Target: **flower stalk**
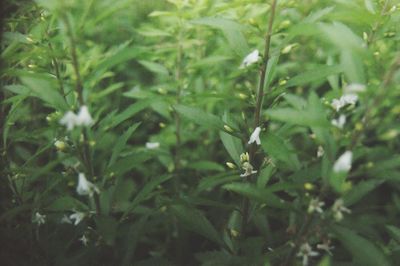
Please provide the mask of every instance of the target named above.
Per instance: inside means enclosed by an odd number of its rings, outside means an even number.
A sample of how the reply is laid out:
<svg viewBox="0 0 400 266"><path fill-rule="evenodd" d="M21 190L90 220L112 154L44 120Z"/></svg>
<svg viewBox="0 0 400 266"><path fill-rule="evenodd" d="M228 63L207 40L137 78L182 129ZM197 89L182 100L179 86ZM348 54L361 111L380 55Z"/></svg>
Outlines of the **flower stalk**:
<svg viewBox="0 0 400 266"><path fill-rule="evenodd" d="M83 86L80 73L76 50L76 44L75 40L70 23L66 15L64 13L62 17L66 27L66 32L69 39L70 45L70 50L73 68L75 73L76 79L75 87L78 97L78 102L81 107L85 106L83 95ZM82 147L81 156L88 172L89 172L91 179L93 179L95 175L94 174L94 170L93 165L91 160L87 129L85 127L82 132L83 136L83 143ZM94 198L96 209L97 214L100 214L101 210L99 196L95 193Z"/></svg>
<svg viewBox="0 0 400 266"><path fill-rule="evenodd" d="M277 0L273 0L271 4L269 21L268 22L268 28L265 37L265 46L261 64L259 72L259 79L254 116L254 129L260 128L261 120L261 114L263 101L266 70L268 65L270 55L270 48L272 32L273 24L276 10ZM248 198L244 198L242 206L242 231L241 236L244 237L246 231L249 213L249 207L250 203ZM254 158L257 151L257 145L251 144L249 152L250 162L255 162ZM250 181L252 175L245 177Z"/></svg>

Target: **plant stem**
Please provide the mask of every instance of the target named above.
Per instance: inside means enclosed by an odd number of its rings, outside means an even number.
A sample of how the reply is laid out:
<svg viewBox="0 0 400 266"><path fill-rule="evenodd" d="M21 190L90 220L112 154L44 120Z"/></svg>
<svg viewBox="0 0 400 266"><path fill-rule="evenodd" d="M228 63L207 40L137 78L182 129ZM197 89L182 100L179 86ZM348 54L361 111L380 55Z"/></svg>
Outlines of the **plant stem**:
<svg viewBox="0 0 400 266"><path fill-rule="evenodd" d="M277 0L273 0L271 6L270 11L271 9L268 25L268 27L265 38L265 45L263 57L262 62L259 73L259 78L258 91L256 100L256 104L254 118L254 128L260 126L261 122L261 113L262 109L264 92L265 76L269 60L269 55L273 24L275 15L276 9ZM250 202L248 198L244 198L242 206L242 230L241 237L244 237L246 230L248 221ZM250 161L254 161L254 158L257 151L257 147L254 143L250 148L249 155ZM250 181L251 176L249 176L248 181Z"/></svg>
<svg viewBox="0 0 400 266"><path fill-rule="evenodd" d="M64 13L63 19L66 26L67 34L70 41L70 46L72 62L73 67L76 77L76 81L75 85L76 91L78 95L78 101L80 106L85 106L83 95L83 87L79 69L79 65L77 57L75 41L72 31L72 29L68 19ZM95 175L93 165L91 160L89 143L88 138L88 133L86 129L84 129L82 135L83 133L83 142L82 151L83 149L82 155L86 167L87 173L88 171L92 180L93 180ZM98 194L94 193L94 198L96 209L96 214L100 214L101 210L100 206L100 202Z"/></svg>
<svg viewBox="0 0 400 266"><path fill-rule="evenodd" d="M400 54L398 54L396 58L385 75L380 87L380 94L376 95L373 99L371 103L367 105L365 113L362 119L361 120L364 125L364 131L368 128L371 118L372 120L372 116L371 112L373 107L379 106L381 102L384 98L386 96L386 92L389 86L393 79L394 75L396 71L400 66ZM349 147L349 150L351 150L355 147L359 140L362 135L363 130L357 130L352 137L351 143Z"/></svg>

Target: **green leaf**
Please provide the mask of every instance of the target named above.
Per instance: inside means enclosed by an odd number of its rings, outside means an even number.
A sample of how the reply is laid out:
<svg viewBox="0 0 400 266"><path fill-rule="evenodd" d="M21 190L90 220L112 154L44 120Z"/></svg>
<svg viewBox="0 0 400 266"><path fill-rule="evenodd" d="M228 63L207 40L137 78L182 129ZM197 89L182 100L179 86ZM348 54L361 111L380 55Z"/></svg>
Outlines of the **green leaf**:
<svg viewBox="0 0 400 266"><path fill-rule="evenodd" d="M336 236L346 249L350 251L353 256L353 262L355 265L376 266L376 265L383 266L387 266L391 265L381 250L368 240L360 236L352 230L339 226L334 226L333 230Z"/></svg>
<svg viewBox="0 0 400 266"><path fill-rule="evenodd" d="M389 233L392 237L394 239L399 243L400 243L400 229L398 227L390 225L386 225L386 227Z"/></svg>
<svg viewBox="0 0 400 266"><path fill-rule="evenodd" d="M136 123L133 125L125 131L125 132L118 140L115 144L112 150L112 154L110 160L108 164L108 168L109 167L114 164L118 157L121 152L125 146L128 140L132 134L138 127L141 123Z"/></svg>
<svg viewBox="0 0 400 266"><path fill-rule="evenodd" d="M116 220L112 217L108 216L97 216L95 219L98 231L104 240L107 245L114 245L117 231L118 224Z"/></svg>
<svg viewBox="0 0 400 266"><path fill-rule="evenodd" d="M124 213L121 219L122 220L132 211L143 201L144 201L155 188L172 177L171 175L163 175L155 178L146 183L130 204L126 211Z"/></svg>
<svg viewBox="0 0 400 266"><path fill-rule="evenodd" d="M296 170L300 169L300 163L298 158L295 152L289 148L287 144L278 136L271 132L267 132L261 136L261 144L265 152L275 159L283 162L287 165L293 170Z"/></svg>
<svg viewBox="0 0 400 266"><path fill-rule="evenodd" d="M87 210L89 209L87 205L76 199L72 197L68 196L64 196L57 199L52 202L47 208L48 210L53 211L71 211L75 209L76 210Z"/></svg>
<svg viewBox="0 0 400 266"><path fill-rule="evenodd" d="M271 109L266 112L271 118L271 119L292 124L304 126L326 127L330 125L326 118L319 113L311 112L306 110L302 111L291 108L277 108L275 109Z"/></svg>
<svg viewBox="0 0 400 266"><path fill-rule="evenodd" d="M199 161L191 163L188 166L188 168L195 169L199 171L216 171L221 172L225 170L225 168L219 164L212 161Z"/></svg>
<svg viewBox="0 0 400 266"><path fill-rule="evenodd" d="M342 72L342 70L341 66L336 65L330 66L332 65L323 65L316 67L313 69L300 74L290 79L289 80L285 85L285 87L290 87L303 85L316 81L318 81L326 79L330 76Z"/></svg>
<svg viewBox="0 0 400 266"><path fill-rule="evenodd" d="M179 114L193 122L199 125L209 128L211 127L219 129L224 130L224 124L221 119L220 119L216 116L212 114L207 113L202 110L198 108L190 107L178 104L173 106L174 108Z"/></svg>
<svg viewBox="0 0 400 266"><path fill-rule="evenodd" d="M371 191L373 190L383 183L383 181L381 180L370 180L368 181L362 181L353 187L343 198L345 205L349 206L354 204L356 203Z"/></svg>
<svg viewBox="0 0 400 266"><path fill-rule="evenodd" d="M271 83L274 79L278 62L279 60L279 55L272 55L268 60L265 76L264 88L269 88L269 87Z"/></svg>
<svg viewBox="0 0 400 266"><path fill-rule="evenodd" d="M53 107L58 110L64 111L69 109L69 107L65 100L60 93L55 79L50 78L49 76L36 74L24 73L19 75L21 81L25 86L31 90L34 96L39 98Z"/></svg>
<svg viewBox="0 0 400 266"><path fill-rule="evenodd" d="M220 137L223 144L225 148L233 160L236 164L236 165L240 166L240 154L243 153L243 148L241 140L225 132L221 131L220 132Z"/></svg>
<svg viewBox="0 0 400 266"><path fill-rule="evenodd" d="M169 208L172 213L178 218L180 222L190 230L197 233L218 244L223 247L223 242L220 236L209 220L199 211L192 207L181 205L171 205Z"/></svg>
<svg viewBox="0 0 400 266"><path fill-rule="evenodd" d="M151 104L151 100L141 100L133 104L120 113L116 115L111 114L111 115L105 118L102 122L103 128L104 130L108 130L115 127L133 116L147 107Z"/></svg>
<svg viewBox="0 0 400 266"><path fill-rule="evenodd" d="M202 178L197 188L198 192L204 191L205 190L209 190L219 185L238 180L242 178L238 172L236 175L230 175L226 176L226 174L222 175L209 176L209 177Z"/></svg>
<svg viewBox="0 0 400 266"><path fill-rule="evenodd" d="M269 180L272 176L276 168L271 164L269 164L261 170L259 175L257 179L257 187L260 188L264 188L267 184Z"/></svg>
<svg viewBox="0 0 400 266"><path fill-rule="evenodd" d="M247 183L242 183L236 182L238 183L233 183L224 185L223 188L227 190L232 191L239 194L249 198L250 199L257 201L257 202L266 204L267 206L279 208L287 208L286 204L275 195L267 190L268 189L256 187L255 185Z"/></svg>
<svg viewBox="0 0 400 266"><path fill-rule="evenodd" d="M150 71L157 74L164 75L168 76L169 74L168 70L162 65L158 63L153 62L144 60L137 61Z"/></svg>
<svg viewBox="0 0 400 266"><path fill-rule="evenodd" d="M234 21L222 18L211 17L207 17L190 21L194 24L197 24L210 26L217 29L222 30L227 40L230 47L240 56L244 56L249 50L249 48L246 39L241 31L242 26Z"/></svg>

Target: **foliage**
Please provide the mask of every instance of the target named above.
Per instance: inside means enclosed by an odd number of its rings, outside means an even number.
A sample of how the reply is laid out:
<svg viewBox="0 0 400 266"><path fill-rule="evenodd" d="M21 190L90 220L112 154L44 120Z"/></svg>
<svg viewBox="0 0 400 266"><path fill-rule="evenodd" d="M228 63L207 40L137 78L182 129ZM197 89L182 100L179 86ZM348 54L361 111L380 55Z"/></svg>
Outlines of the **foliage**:
<svg viewBox="0 0 400 266"><path fill-rule="evenodd" d="M399 43L400 5L391 0L317 1L276 1L244 0L155 0L151 1L123 0L117 1L37 0L32 1L8 1L3 8L5 14L1 46L1 199L0 208L1 260L4 265L379 265L394 265L400 258L400 146L399 137L400 64ZM261 144L248 143L259 136ZM71 131L64 124L66 118L71 125Z"/></svg>

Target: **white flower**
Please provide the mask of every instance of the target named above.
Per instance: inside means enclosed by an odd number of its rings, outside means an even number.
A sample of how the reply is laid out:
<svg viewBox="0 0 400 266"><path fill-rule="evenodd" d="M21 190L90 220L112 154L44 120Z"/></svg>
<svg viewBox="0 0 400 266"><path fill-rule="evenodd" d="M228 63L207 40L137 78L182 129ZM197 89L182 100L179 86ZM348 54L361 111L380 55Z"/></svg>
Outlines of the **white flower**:
<svg viewBox="0 0 400 266"><path fill-rule="evenodd" d="M347 94L352 94L357 93L364 92L366 88L364 84L354 83L350 83L352 84L348 84L344 89L344 93Z"/></svg>
<svg viewBox="0 0 400 266"><path fill-rule="evenodd" d="M156 149L160 147L160 143L158 142L147 142L146 144L146 148L149 149Z"/></svg>
<svg viewBox="0 0 400 266"><path fill-rule="evenodd" d="M344 126L346 122L346 116L342 114L341 114L338 119L335 119L331 120L331 124L336 127L342 129L343 129Z"/></svg>
<svg viewBox="0 0 400 266"><path fill-rule="evenodd" d="M64 223L71 224L72 222L68 216L66 215L64 215L61 220L61 223Z"/></svg>
<svg viewBox="0 0 400 266"><path fill-rule="evenodd" d="M346 94L342 96L341 99L343 101L345 105L348 104L352 105L356 104L357 100L358 100L358 96L355 94Z"/></svg>
<svg viewBox="0 0 400 266"><path fill-rule="evenodd" d="M87 246L88 242L89 242L88 238L85 237L87 236L83 235L79 240L83 243L83 245Z"/></svg>
<svg viewBox="0 0 400 266"><path fill-rule="evenodd" d="M250 65L255 63L259 61L259 51L256 49L245 57L241 64L239 68L242 69L249 66Z"/></svg>
<svg viewBox="0 0 400 266"><path fill-rule="evenodd" d="M300 246L300 249L297 255L298 257L302 257L303 258L302 262L303 266L307 266L308 264L308 258L310 257L314 257L319 255L319 253L315 251L312 250L310 245L307 243L305 243Z"/></svg>
<svg viewBox="0 0 400 266"><path fill-rule="evenodd" d="M342 108L347 105L353 105L357 102L358 98L359 97L355 94L346 94L337 99L333 99L331 103L331 105L337 112Z"/></svg>
<svg viewBox="0 0 400 266"><path fill-rule="evenodd" d="M329 241L325 241L321 244L317 244L317 249L323 250L328 253L328 254L332 256L333 255L331 251L332 250L335 248L332 246L330 246L330 241L328 240Z"/></svg>
<svg viewBox="0 0 400 266"><path fill-rule="evenodd" d="M67 128L67 130L72 130L77 124L77 118L78 118L76 114L71 111L68 111L63 117L60 121L60 124L65 125Z"/></svg>
<svg viewBox="0 0 400 266"><path fill-rule="evenodd" d="M70 220L74 220L74 224L75 226L77 225L85 218L86 214L82 212L79 212L75 211L75 213L71 214L69 217Z"/></svg>
<svg viewBox="0 0 400 266"><path fill-rule="evenodd" d="M325 152L322 146L318 146L317 155L318 159L319 158L323 156Z"/></svg>
<svg viewBox="0 0 400 266"><path fill-rule="evenodd" d="M33 222L36 223L40 226L41 224L45 224L46 215L42 215L38 212L36 212L34 218L33 217Z"/></svg>
<svg viewBox="0 0 400 266"><path fill-rule="evenodd" d="M319 213L321 213L323 212L322 207L326 204L323 202L319 201L319 199L317 198L313 199L311 199L310 204L309 202L308 213L313 213L315 211Z"/></svg>
<svg viewBox="0 0 400 266"><path fill-rule="evenodd" d="M253 166L248 162L244 162L242 165L243 170L245 170L245 173L244 173L239 176L244 177L249 176L253 174L257 173L257 171L253 170Z"/></svg>
<svg viewBox="0 0 400 266"><path fill-rule="evenodd" d="M333 214L336 221L341 221L343 218L343 212L349 213L350 215L351 211L351 210L345 207L344 204L343 199L337 199L334 203L332 207Z"/></svg>
<svg viewBox="0 0 400 266"><path fill-rule="evenodd" d="M249 140L248 143L249 144L256 142L257 145L260 145L261 143L259 135L261 131L261 128L260 127L256 127L252 134L251 135Z"/></svg>
<svg viewBox="0 0 400 266"><path fill-rule="evenodd" d="M343 172L347 172L351 169L352 161L352 152L350 151L346 151L338 158L334 164L333 169L334 172L336 173Z"/></svg>
<svg viewBox="0 0 400 266"><path fill-rule="evenodd" d="M87 106L83 105L82 107L81 105L79 112L77 116L76 125L83 126L90 126L93 122L93 120L90 114Z"/></svg>
<svg viewBox="0 0 400 266"><path fill-rule="evenodd" d="M83 173L79 173L79 177L77 189L77 193L80 195L88 195L91 197L92 197L94 192L99 193L99 189L92 183L86 179L85 175Z"/></svg>

